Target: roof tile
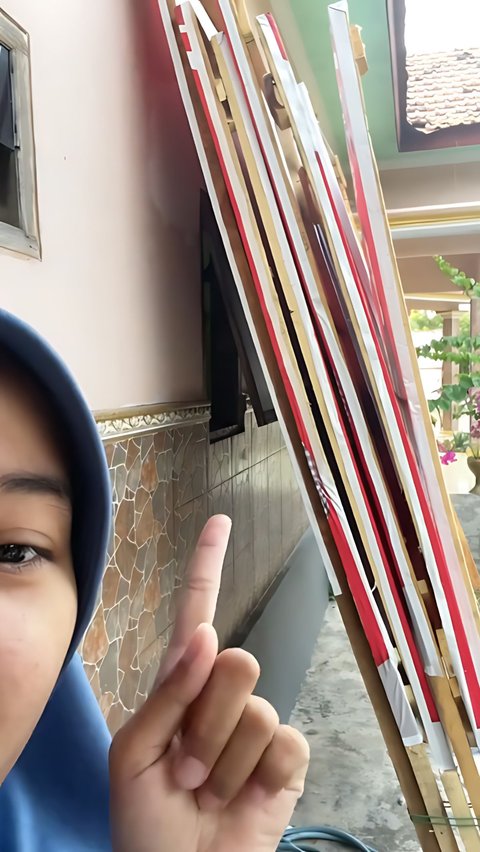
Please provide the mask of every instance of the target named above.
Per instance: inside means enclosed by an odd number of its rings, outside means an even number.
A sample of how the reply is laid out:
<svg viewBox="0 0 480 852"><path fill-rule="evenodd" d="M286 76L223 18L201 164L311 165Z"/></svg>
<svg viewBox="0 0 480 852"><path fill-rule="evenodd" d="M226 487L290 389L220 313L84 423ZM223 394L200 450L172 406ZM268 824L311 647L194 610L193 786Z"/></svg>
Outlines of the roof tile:
<svg viewBox="0 0 480 852"><path fill-rule="evenodd" d="M418 54L407 56L407 121L424 132L432 132L442 128L480 123L480 48L425 54Z"/></svg>

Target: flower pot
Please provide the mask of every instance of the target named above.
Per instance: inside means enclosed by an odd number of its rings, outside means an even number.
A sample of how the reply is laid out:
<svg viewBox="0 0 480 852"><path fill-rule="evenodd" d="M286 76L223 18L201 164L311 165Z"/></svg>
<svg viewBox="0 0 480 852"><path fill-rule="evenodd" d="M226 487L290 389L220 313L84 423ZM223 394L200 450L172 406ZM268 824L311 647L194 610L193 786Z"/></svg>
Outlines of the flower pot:
<svg viewBox="0 0 480 852"><path fill-rule="evenodd" d="M467 456L467 463L469 468L474 475L476 480L474 487L469 492L480 496L480 458L472 456Z"/></svg>

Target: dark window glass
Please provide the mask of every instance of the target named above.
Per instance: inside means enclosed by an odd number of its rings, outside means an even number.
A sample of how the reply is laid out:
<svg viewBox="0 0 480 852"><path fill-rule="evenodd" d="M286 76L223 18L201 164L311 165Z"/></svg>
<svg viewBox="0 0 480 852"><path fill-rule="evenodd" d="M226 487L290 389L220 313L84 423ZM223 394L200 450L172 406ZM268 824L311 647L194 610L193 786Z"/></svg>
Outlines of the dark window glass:
<svg viewBox="0 0 480 852"><path fill-rule="evenodd" d="M16 227L20 226L19 217L18 181L17 172L17 155L15 143L15 133L13 103L11 65L11 58L10 51L4 46L0 44L0 221Z"/></svg>
<svg viewBox="0 0 480 852"><path fill-rule="evenodd" d="M262 426L277 419L265 379L237 290L210 202L205 192L201 195L202 272L204 346L206 365L207 389L211 405L210 433L213 440L244 431L244 418L247 397L251 401L258 425Z"/></svg>

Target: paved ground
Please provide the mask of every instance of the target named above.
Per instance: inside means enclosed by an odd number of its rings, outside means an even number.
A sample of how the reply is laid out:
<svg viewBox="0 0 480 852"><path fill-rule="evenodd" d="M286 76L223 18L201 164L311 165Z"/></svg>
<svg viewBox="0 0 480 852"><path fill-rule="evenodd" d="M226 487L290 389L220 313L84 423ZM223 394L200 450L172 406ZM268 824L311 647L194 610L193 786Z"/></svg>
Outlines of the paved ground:
<svg viewBox="0 0 480 852"><path fill-rule="evenodd" d="M336 606L333 602L329 606L312 662L292 716L292 723L307 736L311 749L311 764L304 796L298 806L293 821L295 825L325 824L345 829L359 837L380 852L419 852L420 848L403 802L401 791L388 755ZM318 845L319 849L331 852L344 849L343 845L326 842Z"/></svg>
<svg viewBox="0 0 480 852"><path fill-rule="evenodd" d="M419 852L420 848L406 810L399 785L388 755L336 606L331 602L317 643L312 662L292 716L292 723L306 734L311 747L312 759L304 797L298 805L293 821L295 825L325 824L346 829L380 852ZM452 500L478 566L480 567L480 497L469 495L453 495ZM326 842L317 846L326 852L335 852L346 847Z"/></svg>
<svg viewBox="0 0 480 852"><path fill-rule="evenodd" d="M460 494L456 495L452 495L452 501L470 546L471 552L473 557L480 569L480 497L475 495L467 494Z"/></svg>

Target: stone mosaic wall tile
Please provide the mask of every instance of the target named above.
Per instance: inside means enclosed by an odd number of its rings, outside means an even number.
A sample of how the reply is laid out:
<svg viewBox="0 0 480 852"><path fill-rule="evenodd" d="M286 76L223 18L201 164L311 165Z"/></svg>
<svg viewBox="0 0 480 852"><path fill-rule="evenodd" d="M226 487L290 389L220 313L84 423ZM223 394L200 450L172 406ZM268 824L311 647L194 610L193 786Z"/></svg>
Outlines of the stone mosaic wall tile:
<svg viewBox="0 0 480 852"><path fill-rule="evenodd" d="M245 431L231 438L231 449L232 453L231 462L231 475L234 476L239 473L248 469L252 465L251 456L251 434L251 412L247 411L245 417Z"/></svg>
<svg viewBox="0 0 480 852"><path fill-rule="evenodd" d="M282 440L280 427L278 421L273 422L275 423L269 424L265 427L267 431L267 451L268 457L272 455L279 452L281 448Z"/></svg>
<svg viewBox="0 0 480 852"><path fill-rule="evenodd" d="M252 482L253 552L253 597L257 601L263 590L265 579L269 574L270 561L269 552L270 548L269 523L268 471L268 459L263 459L253 466L250 473Z"/></svg>
<svg viewBox="0 0 480 852"><path fill-rule="evenodd" d="M174 506L181 506L206 492L207 429L207 424L200 424L190 428L174 429L173 447L174 459L173 479L174 493Z"/></svg>
<svg viewBox="0 0 480 852"><path fill-rule="evenodd" d="M235 597L236 607L236 616L238 620L243 618L252 605L254 586L253 555L253 526L252 493L251 470L246 470L234 477L232 483L233 518L235 522L232 530L233 546L234 578L235 586L242 593Z"/></svg>
<svg viewBox="0 0 480 852"><path fill-rule="evenodd" d="M96 665L104 658L109 646L109 641L105 626L105 614L102 603L97 609L87 634L83 643L82 653L83 659L87 664Z"/></svg>
<svg viewBox="0 0 480 852"><path fill-rule="evenodd" d="M249 412L251 421L251 461L252 465L256 465L259 462L267 458L268 454L268 444L267 440L268 432L268 426L258 427L253 411Z"/></svg>
<svg viewBox="0 0 480 852"><path fill-rule="evenodd" d="M207 493L185 505L176 507L174 516L175 544L176 549L175 556L176 566L175 577L178 585L183 579L188 562L192 554L201 531L209 515Z"/></svg>
<svg viewBox="0 0 480 852"><path fill-rule="evenodd" d="M185 570L197 538L208 516L221 511L234 519L233 532L226 555L215 623L222 646L240 626L280 569L306 526L305 513L281 443L278 425L257 428L252 411L248 411L245 434L209 446L206 425L189 425L162 429L153 434L107 441L105 450L111 473L114 527L108 549L108 560L94 616L81 647L87 675L112 732L116 731L143 702L152 687L171 632Z"/></svg>
<svg viewBox="0 0 480 852"><path fill-rule="evenodd" d="M282 555L287 553L287 558L293 550L298 541L295 528L296 524L292 523L292 519L296 519L296 504L297 486L294 472L286 448L283 448L280 452L280 465L281 487L282 499L281 503L282 521Z"/></svg>
<svg viewBox="0 0 480 852"><path fill-rule="evenodd" d="M213 488L208 494L208 499L207 508L209 517L215 514L224 514L230 517L234 522L233 505L233 479L228 480ZM233 536L231 534L225 558L225 566L233 565Z"/></svg>
<svg viewBox="0 0 480 852"><path fill-rule="evenodd" d="M294 529L296 529L298 534L297 541L293 543L295 546L302 534L306 531L309 526L309 523L302 496L299 487L295 481L295 489L293 499L293 509L292 522ZM292 473L295 479L294 471L292 469Z"/></svg>
<svg viewBox="0 0 480 852"><path fill-rule="evenodd" d="M234 577L234 565L233 560L225 562L223 567L221 583L216 612L214 622L214 626L218 634L219 646L221 648L225 647L233 631L239 624L237 593L237 589Z"/></svg>
<svg viewBox="0 0 480 852"><path fill-rule="evenodd" d="M82 645L83 658L89 666L89 677L111 728L115 730L144 699L146 693L140 691L141 676L153 667L155 654L146 655L147 647L154 646L166 625L166 611L164 607L165 624L160 624L156 614L162 609L163 571L174 564L173 467L173 434L165 430L157 434L131 438L119 443L108 443L105 449L111 472L113 498L114 530L109 547L109 557L102 586L100 603Z"/></svg>
<svg viewBox="0 0 480 852"><path fill-rule="evenodd" d="M252 546L253 532L252 491L251 470L245 470L233 478L232 483L232 506L233 516L235 523L232 533L234 546L234 560L236 559L236 555L242 551L248 546Z"/></svg>
<svg viewBox="0 0 480 852"><path fill-rule="evenodd" d="M227 438L209 445L208 456L208 466L207 475L208 491L210 491L230 478L232 474L231 455L232 457L232 438Z"/></svg>
<svg viewBox="0 0 480 852"><path fill-rule="evenodd" d="M102 694L112 694L112 704L113 699L118 689L118 674L119 662L120 636L110 643L108 651L99 668L100 689Z"/></svg>
<svg viewBox="0 0 480 852"><path fill-rule="evenodd" d="M281 467L280 454L278 453L269 456L267 460L268 482L269 522L268 528L269 545L269 564L268 579L274 576L281 569L282 557L282 514Z"/></svg>

